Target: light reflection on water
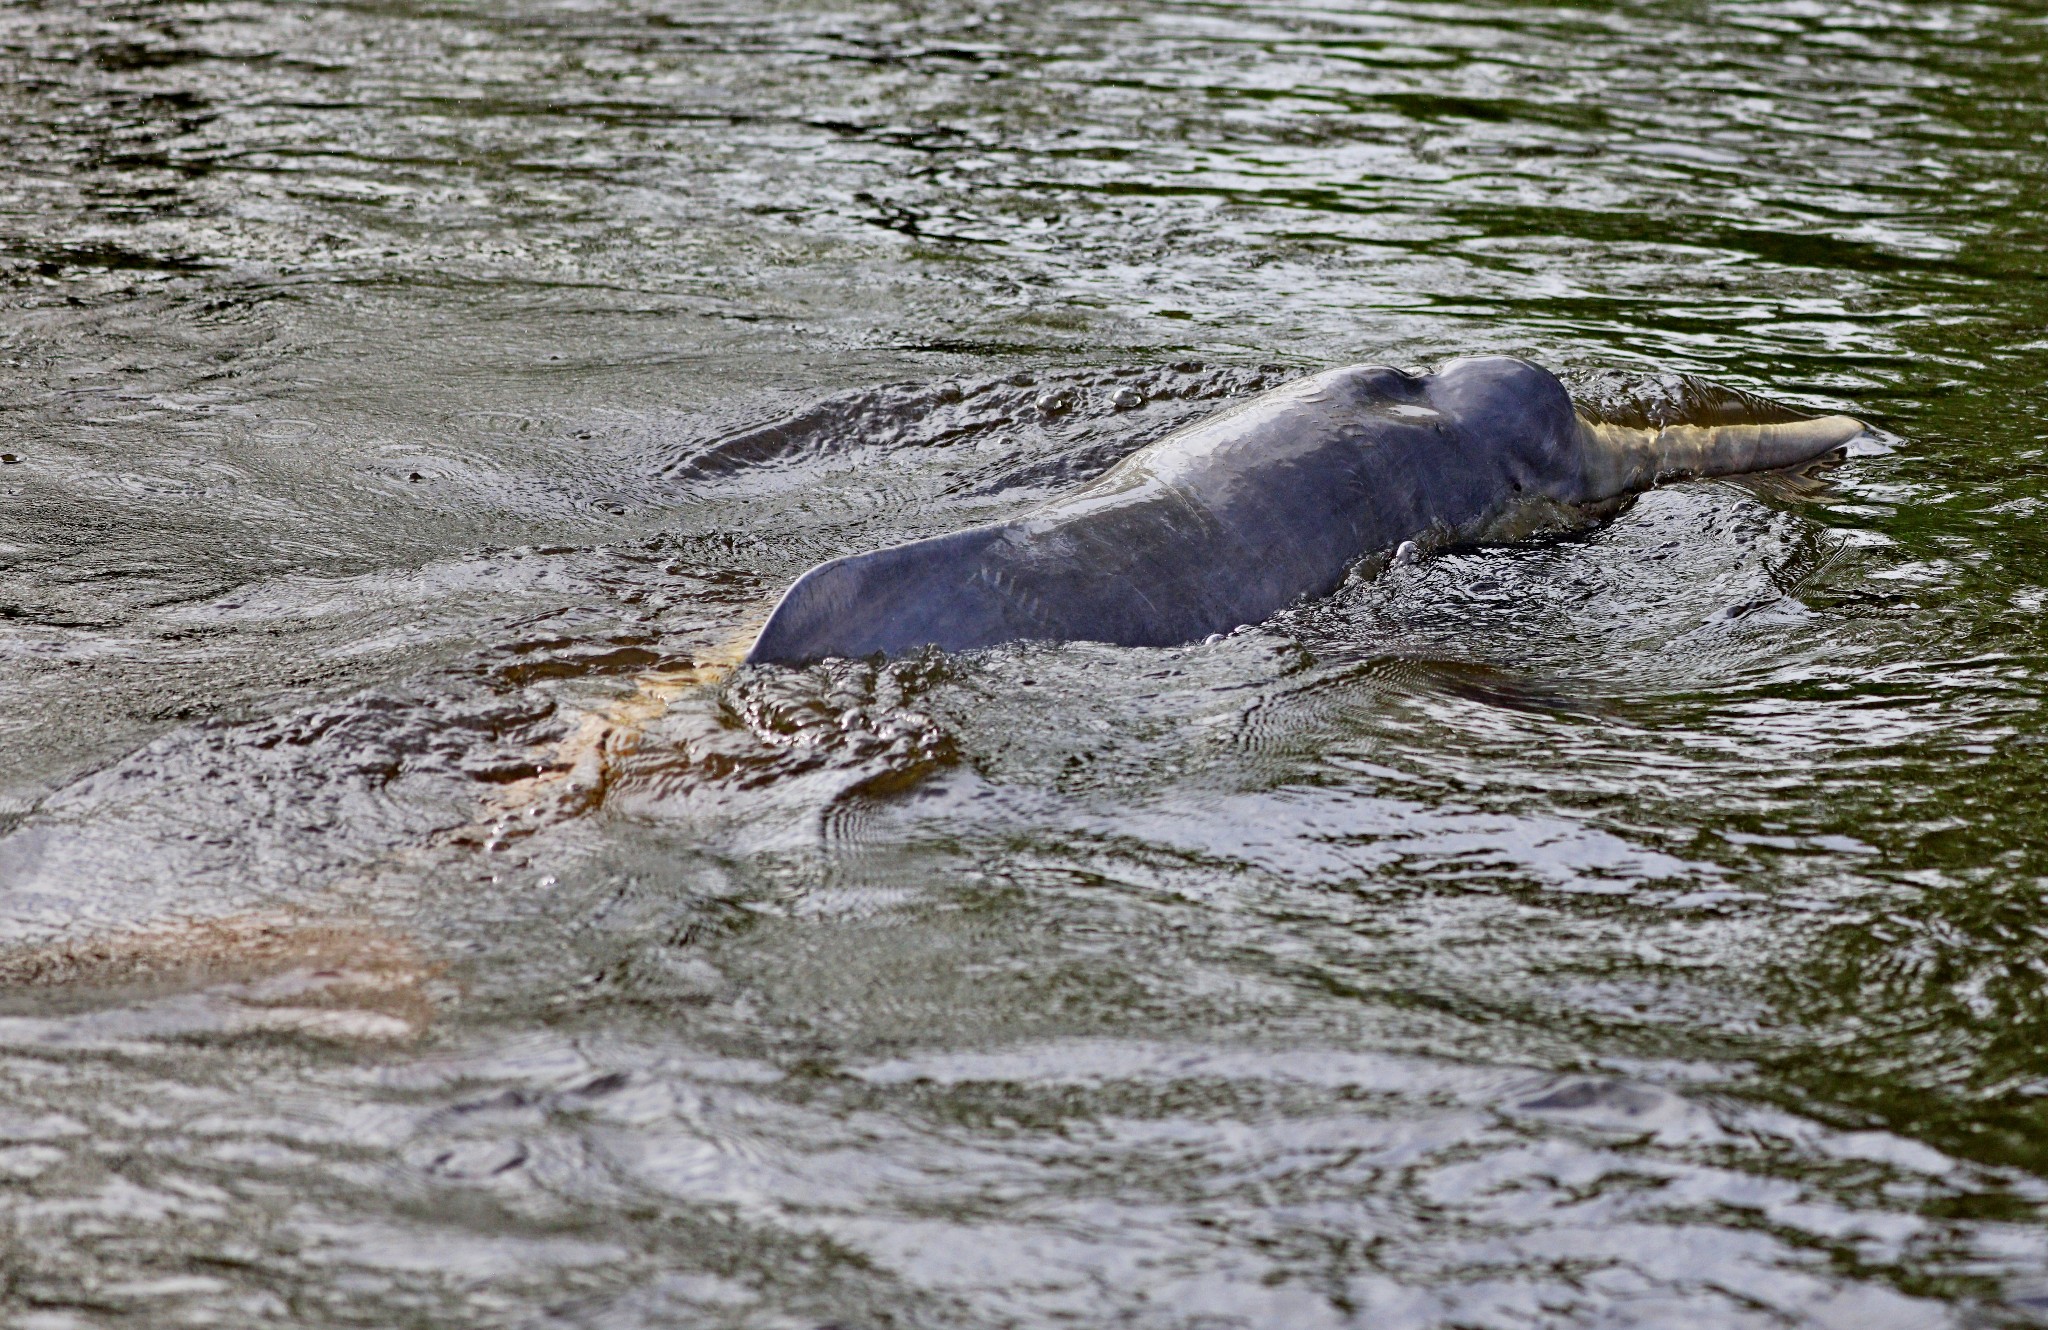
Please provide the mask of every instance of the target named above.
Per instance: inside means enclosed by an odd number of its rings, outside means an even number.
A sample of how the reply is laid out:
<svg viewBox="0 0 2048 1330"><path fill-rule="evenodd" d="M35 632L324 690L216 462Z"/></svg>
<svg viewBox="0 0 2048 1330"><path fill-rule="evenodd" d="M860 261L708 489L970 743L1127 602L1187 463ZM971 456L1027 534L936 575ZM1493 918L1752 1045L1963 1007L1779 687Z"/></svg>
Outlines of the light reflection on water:
<svg viewBox="0 0 2048 1330"><path fill-rule="evenodd" d="M775 6L477 3L309 8L198 0L14 7L0 22L0 505L0 1214L0 1302L14 1324L656 1325L2019 1325L2048 1307L2043 1196L2042 636L2043 27L2021 6L1880 4ZM1016 512L1203 412L1321 364L1505 351L1542 359L1594 396L1657 398L1680 372L1881 421L1890 445L1825 472L1658 490L1596 532L1397 567L1219 643L1159 652L1072 645L703 679L790 578L817 559Z"/></svg>

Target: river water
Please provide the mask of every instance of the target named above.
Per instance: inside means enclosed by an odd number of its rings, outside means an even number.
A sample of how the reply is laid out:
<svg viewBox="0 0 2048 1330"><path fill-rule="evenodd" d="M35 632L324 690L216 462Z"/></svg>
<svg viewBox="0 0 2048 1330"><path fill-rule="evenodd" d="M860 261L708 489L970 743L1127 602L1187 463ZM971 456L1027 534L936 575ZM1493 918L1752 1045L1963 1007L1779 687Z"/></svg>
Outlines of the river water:
<svg viewBox="0 0 2048 1330"><path fill-rule="evenodd" d="M9 1325L784 1327L2000 1327L2048 1319L2048 718L2048 540L2048 25L2033 5L1865 0L1247 3L684 0L26 1L0 11L0 1312ZM1169 651L1045 645L802 670L714 668L810 562L1019 512L1217 406L1326 364L1528 355L1596 398L1661 400L1688 374L1882 426L1842 464L1803 475L1669 486L1576 537L1433 556L1214 643Z"/></svg>

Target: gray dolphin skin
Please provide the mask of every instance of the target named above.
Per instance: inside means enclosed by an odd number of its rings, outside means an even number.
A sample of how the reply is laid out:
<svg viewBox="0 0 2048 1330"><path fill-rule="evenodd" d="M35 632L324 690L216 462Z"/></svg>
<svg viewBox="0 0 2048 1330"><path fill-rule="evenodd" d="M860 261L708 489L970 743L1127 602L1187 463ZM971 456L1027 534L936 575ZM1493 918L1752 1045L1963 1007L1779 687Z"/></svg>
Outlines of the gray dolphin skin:
<svg viewBox="0 0 2048 1330"><path fill-rule="evenodd" d="M1862 423L1846 416L1771 422L1636 428L1584 419L1556 376L1523 360L1489 357L1458 360L1431 374L1367 365L1330 369L1253 399L1144 447L1081 490L1007 521L824 562L805 573L783 596L746 657L746 663L803 664L830 657L894 656L929 646L955 652L1021 640L1089 640L1128 646L1175 646L1266 619L1291 604L1330 593L1361 559L1413 541L1427 547L1510 538L1598 516L1661 481L1779 469L1829 454L1864 431Z"/></svg>

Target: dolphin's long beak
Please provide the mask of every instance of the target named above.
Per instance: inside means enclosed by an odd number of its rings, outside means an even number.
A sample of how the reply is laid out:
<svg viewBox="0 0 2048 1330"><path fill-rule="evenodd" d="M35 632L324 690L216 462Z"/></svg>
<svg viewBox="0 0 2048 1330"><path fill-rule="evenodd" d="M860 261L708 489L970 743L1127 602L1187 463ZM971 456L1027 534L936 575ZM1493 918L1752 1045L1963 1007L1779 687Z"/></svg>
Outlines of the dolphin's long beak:
<svg viewBox="0 0 2048 1330"><path fill-rule="evenodd" d="M1588 492L1595 498L1614 497L1647 489L1664 480L1685 477L1708 477L1791 467L1836 451L1868 430L1863 422L1843 414L1804 420L1714 425L1677 424L1651 430L1579 418Z"/></svg>

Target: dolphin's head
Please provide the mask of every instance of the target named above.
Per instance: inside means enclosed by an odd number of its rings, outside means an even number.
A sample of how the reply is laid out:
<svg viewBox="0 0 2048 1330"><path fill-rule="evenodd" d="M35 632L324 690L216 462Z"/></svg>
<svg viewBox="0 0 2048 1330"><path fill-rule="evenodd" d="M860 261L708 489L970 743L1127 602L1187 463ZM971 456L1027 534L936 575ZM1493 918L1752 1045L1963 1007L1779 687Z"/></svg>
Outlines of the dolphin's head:
<svg viewBox="0 0 2048 1330"><path fill-rule="evenodd" d="M1430 405L1457 423L1462 436L1485 444L1512 494L1570 504L1587 499L1577 419L1571 398L1559 380L1546 369L1511 356L1461 358L1422 378L1423 392Z"/></svg>

